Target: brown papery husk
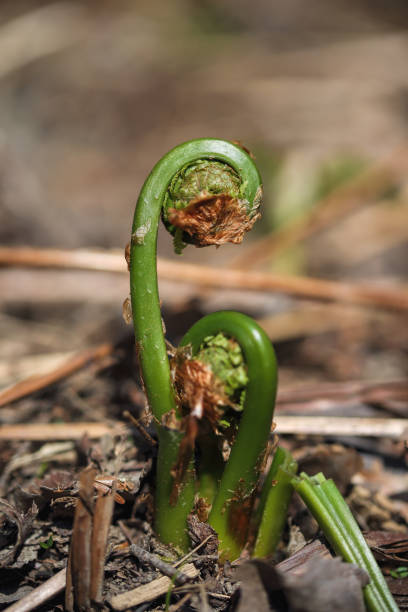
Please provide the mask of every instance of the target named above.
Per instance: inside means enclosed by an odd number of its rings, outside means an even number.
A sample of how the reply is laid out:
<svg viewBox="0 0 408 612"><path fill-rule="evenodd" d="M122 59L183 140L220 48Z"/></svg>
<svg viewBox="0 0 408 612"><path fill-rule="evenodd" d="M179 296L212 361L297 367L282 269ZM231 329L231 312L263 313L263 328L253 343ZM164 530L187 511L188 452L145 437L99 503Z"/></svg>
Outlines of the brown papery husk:
<svg viewBox="0 0 408 612"><path fill-rule="evenodd" d="M259 212L249 217L244 202L227 194L210 195L204 194L189 203L184 209L178 210L173 208L169 209L169 222L174 226L182 230L188 237L190 242L198 247L202 247L212 245L219 246L228 242L236 244L241 243L246 232L251 230L256 221L260 216Z"/></svg>

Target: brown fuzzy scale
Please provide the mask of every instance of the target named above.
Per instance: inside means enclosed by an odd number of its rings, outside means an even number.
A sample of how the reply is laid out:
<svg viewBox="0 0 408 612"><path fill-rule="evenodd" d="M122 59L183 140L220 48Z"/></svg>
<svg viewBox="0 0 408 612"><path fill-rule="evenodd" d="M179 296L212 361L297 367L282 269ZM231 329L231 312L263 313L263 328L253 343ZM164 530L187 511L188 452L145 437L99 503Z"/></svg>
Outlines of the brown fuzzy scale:
<svg viewBox="0 0 408 612"><path fill-rule="evenodd" d="M130 243L127 243L125 247L125 249L124 254L127 265L127 268L130 273Z"/></svg>
<svg viewBox="0 0 408 612"><path fill-rule="evenodd" d="M184 435L180 443L177 461L171 470L171 475L173 478L173 483L170 495L170 505L174 506L177 502L185 475L189 467L190 461L194 451L195 443L198 431L198 427L197 418L188 415L183 421Z"/></svg>
<svg viewBox="0 0 408 612"><path fill-rule="evenodd" d="M204 523L207 521L209 513L211 509L211 504L209 504L205 498L203 498L199 497L195 502L195 507L194 509L198 519L200 522Z"/></svg>
<svg viewBox="0 0 408 612"><path fill-rule="evenodd" d="M193 200L184 208L179 210L170 207L168 219L170 223L187 234L194 245L200 247L211 245L219 246L229 242L236 244L241 243L246 232L251 230L256 221L260 216L259 212L250 217L248 216L245 204L241 201L227 194L209 195L204 193L197 198Z"/></svg>
<svg viewBox="0 0 408 612"><path fill-rule="evenodd" d="M244 481L241 479L235 492L227 502L222 511L225 512L228 506L228 523L230 532L236 534L242 547L247 543L250 526L250 522L256 494L256 486L246 493L244 490Z"/></svg>
<svg viewBox="0 0 408 612"><path fill-rule="evenodd" d="M170 496L170 504L174 505L177 501L195 446L196 439L198 434L199 420L206 419L215 431L222 412L217 406L232 404L223 390L223 384L216 377L208 365L194 359L189 358L183 350L176 353L171 362L171 371L179 405L190 412L181 421L177 419L175 413L169 413L162 418L162 424L173 428L177 428L184 433L179 448L177 462L172 468L173 484Z"/></svg>
<svg viewBox="0 0 408 612"><path fill-rule="evenodd" d="M216 427L218 421L222 413L216 406L222 406L231 405L231 401L225 393L223 389L223 384L219 381L211 370L210 366L195 359L176 358L172 368L174 377L174 383L177 393L179 403L183 407L188 408L190 415L194 416L199 419L204 418L208 420L213 427Z"/></svg>

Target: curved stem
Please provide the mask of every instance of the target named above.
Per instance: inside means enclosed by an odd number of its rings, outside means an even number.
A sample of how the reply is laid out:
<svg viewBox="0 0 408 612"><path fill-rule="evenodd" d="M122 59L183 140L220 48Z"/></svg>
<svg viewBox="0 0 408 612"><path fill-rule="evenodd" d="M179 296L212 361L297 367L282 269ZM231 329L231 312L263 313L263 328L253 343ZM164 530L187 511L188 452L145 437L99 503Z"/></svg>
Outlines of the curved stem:
<svg viewBox="0 0 408 612"><path fill-rule="evenodd" d="M182 339L181 346L190 344L195 355L206 337L221 332L235 339L241 347L247 367L249 381L246 391L245 402L237 435L223 473L209 516L209 523L217 531L220 543L220 553L222 558L231 560L238 557L246 540L253 494L259 477L259 471L270 432L273 415L277 382L277 367L275 355L271 342L265 333L253 319L241 313L230 311L222 311L208 315L196 323Z"/></svg>
<svg viewBox="0 0 408 612"><path fill-rule="evenodd" d="M163 157L155 166L143 186L137 203L133 224L130 254L130 283L133 319L142 375L150 408L156 420L160 447L158 458L155 525L159 536L165 543L172 543L182 548L187 547L187 537L185 531L185 522L192 505L194 492L192 475L187 476L176 506L169 506L168 494L172 485L170 470L174 462L174 442L168 440L180 433L174 430L171 435L162 425L162 416L177 411L164 339L158 293L156 264L158 224L168 187L175 176L184 166L198 160L214 160L225 163L237 173L241 182L240 195L247 204L249 213L260 188L260 177L255 165L247 153L241 148L226 141L214 139L198 139L178 146Z"/></svg>

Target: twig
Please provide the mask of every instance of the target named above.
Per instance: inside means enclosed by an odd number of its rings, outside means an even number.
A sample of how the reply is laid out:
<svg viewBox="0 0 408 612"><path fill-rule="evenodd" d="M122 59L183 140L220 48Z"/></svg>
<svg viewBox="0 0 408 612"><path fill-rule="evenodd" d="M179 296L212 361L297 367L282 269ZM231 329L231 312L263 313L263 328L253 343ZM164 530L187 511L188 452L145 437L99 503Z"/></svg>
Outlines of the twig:
<svg viewBox="0 0 408 612"><path fill-rule="evenodd" d="M117 272L128 273L127 267L123 253L120 249L115 250L77 249L73 250L51 249L43 249L20 247L0 247L0 265L7 266L11 266L45 268L62 268L71 269L92 270L108 272Z"/></svg>
<svg viewBox="0 0 408 612"><path fill-rule="evenodd" d="M30 377L11 386L0 392L0 407L22 398L40 390L72 374L90 363L104 358L111 353L113 348L111 344L103 344L93 349L88 349L80 352L68 360L62 365L56 368L47 374Z"/></svg>
<svg viewBox="0 0 408 612"><path fill-rule="evenodd" d="M183 563L194 554L208 542L213 536L213 534L209 534L207 537L202 540L199 544L180 559L174 564L174 567L176 567Z"/></svg>
<svg viewBox="0 0 408 612"><path fill-rule="evenodd" d="M231 595L227 595L219 593L213 592L208 591L207 594L212 597L224 600L228 600L231 599Z"/></svg>
<svg viewBox="0 0 408 612"><path fill-rule="evenodd" d="M166 576L164 576L154 580L149 583L112 597L110 601L111 606L116 610L125 610L132 607L157 598L158 597L165 594L172 585L171 579ZM200 574L192 563L184 566L183 570L189 579L194 579Z"/></svg>
<svg viewBox="0 0 408 612"><path fill-rule="evenodd" d="M408 169L406 149L398 149L387 159L379 162L338 188L331 194L323 199L315 205L312 211L307 213L299 219L277 231L272 235L267 235L246 249L245 253L234 259L231 267L243 270L247 270L262 263L329 226L355 209L377 198L395 185L396 181L403 179Z"/></svg>
<svg viewBox="0 0 408 612"><path fill-rule="evenodd" d="M404 286L381 287L303 277L280 276L263 273L251 273L225 268L221 274L219 268L182 263L164 259L158 259L158 274L162 279L178 282L186 282L201 286L260 291L271 291L310 299L360 304L394 310L408 310L408 289ZM87 250L67 251L1 247L0 252L0 265L6 265L93 270L128 273L123 256L115 251L108 252Z"/></svg>
<svg viewBox="0 0 408 612"><path fill-rule="evenodd" d="M107 423L95 422L77 422L73 423L40 423L21 425L8 425L0 426L0 440L28 440L32 441L55 440L79 440L86 433L90 439L96 439L108 434L113 436L122 434L126 431L126 427L121 423L117 422L112 425Z"/></svg>
<svg viewBox="0 0 408 612"><path fill-rule="evenodd" d="M292 416L278 415L276 433L287 434L362 436L385 437L400 439L408 433L408 421L404 419L361 417L301 416ZM115 436L122 434L128 430L122 423L116 422L111 425L102 423L83 422L79 423L37 424L0 426L0 440L28 440L32 441L51 440L78 440L86 433L92 440L107 434Z"/></svg>
<svg viewBox="0 0 408 612"><path fill-rule="evenodd" d="M181 586L190 581L190 578L175 567L165 562L156 554L151 553L133 543L131 536L123 521L119 521L119 526L128 540L130 545L129 548L132 554L141 561L148 564L173 580L174 584Z"/></svg>
<svg viewBox="0 0 408 612"><path fill-rule="evenodd" d="M248 272L229 269L220 270L211 267L158 260L158 274L167 280L188 282L202 286L284 293L292 296L318 300L360 304L396 310L408 310L408 290L404 286L385 288L305 277L299 277L281 276L257 272Z"/></svg>
<svg viewBox="0 0 408 612"><path fill-rule="evenodd" d="M157 446L157 441L153 438L152 437L142 425L139 420L134 417L127 409L123 413L123 417L127 418L137 429L146 441L153 446Z"/></svg>
<svg viewBox="0 0 408 612"><path fill-rule="evenodd" d="M372 418L356 417L298 416L278 416L275 433L280 434L318 435L345 436L367 436L400 439L408 438L408 419L402 419Z"/></svg>
<svg viewBox="0 0 408 612"><path fill-rule="evenodd" d="M39 586L34 589L28 594L10 606L6 608L4 612L29 612L38 608L48 600L54 597L64 589L66 584L66 567L58 572Z"/></svg>
<svg viewBox="0 0 408 612"><path fill-rule="evenodd" d="M304 386L291 389L279 388L277 403L282 409L285 404L299 403L316 400L359 401L367 403L374 403L379 404L389 400L408 401L408 380L395 380L393 381L375 382L357 381L334 383L321 383L311 386Z"/></svg>

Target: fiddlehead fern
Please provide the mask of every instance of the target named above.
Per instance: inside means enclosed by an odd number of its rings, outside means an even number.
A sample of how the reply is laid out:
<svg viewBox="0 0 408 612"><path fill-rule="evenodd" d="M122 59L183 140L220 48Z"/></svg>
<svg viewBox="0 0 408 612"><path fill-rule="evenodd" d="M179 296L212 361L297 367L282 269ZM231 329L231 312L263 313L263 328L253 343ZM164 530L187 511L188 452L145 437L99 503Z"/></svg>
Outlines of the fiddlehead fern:
<svg viewBox="0 0 408 612"><path fill-rule="evenodd" d="M250 157L237 145L214 139L203 139L181 144L161 159L147 179L140 193L134 218L130 252L131 293L133 317L143 379L149 403L157 428L159 443L157 466L156 507L155 527L160 539L184 549L189 545L186 531L187 517L193 505L195 490L193 457L197 445L201 455L198 491L209 511L208 521L218 533L222 558L234 559L239 555L246 540L251 518L252 502L271 426L276 389L277 372L274 351L265 333L252 319L236 312L219 312L205 317L195 324L183 338L173 371L175 382L173 386L163 333L157 286L156 257L157 230L160 215L173 235L179 251L186 242L201 246L239 242L256 220L262 191L258 172ZM386 584L347 506L332 482L320 475L293 479L297 467L289 452L278 449L252 522L258 532L254 548L255 555L270 554L279 539L292 488L296 488L321 525L333 547L349 561L359 564L367 570L373 582L364 591L369 610L398 610ZM244 399L242 413L234 438L229 458L226 464L219 450L214 430L221 426L219 403L234 404L236 390ZM197 421L204 416L204 391L215 400L210 412L212 429L200 433ZM209 390L201 384L199 396L194 397L194 383L211 380ZM226 366L222 351L209 353L225 344L229 353ZM181 384L177 380L177 367L184 367ZM186 404L190 412L182 418Z"/></svg>
<svg viewBox="0 0 408 612"><path fill-rule="evenodd" d="M191 345L193 354L197 353L205 338L220 332L235 340L241 348L247 369L248 382L245 392L245 400L235 440L232 445L230 456L222 473L212 505L208 520L211 525L218 533L222 558L234 559L238 557L246 541L253 499L253 492L256 487L271 427L275 400L277 381L277 366L274 351L270 341L265 333L253 319L241 313L229 311L212 313L198 321L187 333L182 340L181 345Z"/></svg>
<svg viewBox="0 0 408 612"><path fill-rule="evenodd" d="M185 143L173 149L158 162L142 187L135 210L130 249L130 270L132 313L142 375L150 408L156 421L159 440L159 448L156 495L156 530L163 541L185 548L189 545L184 524L193 502L194 491L191 467L185 471L176 504L169 507L169 500L173 487L172 470L177 460L182 433L177 425L178 412L173 389L163 333L158 293L156 263L158 222L161 214L169 228L186 242L191 242L198 246L241 241L244 233L251 228L256 218L262 192L259 174L250 156L240 147L226 141L214 139L200 139Z"/></svg>

